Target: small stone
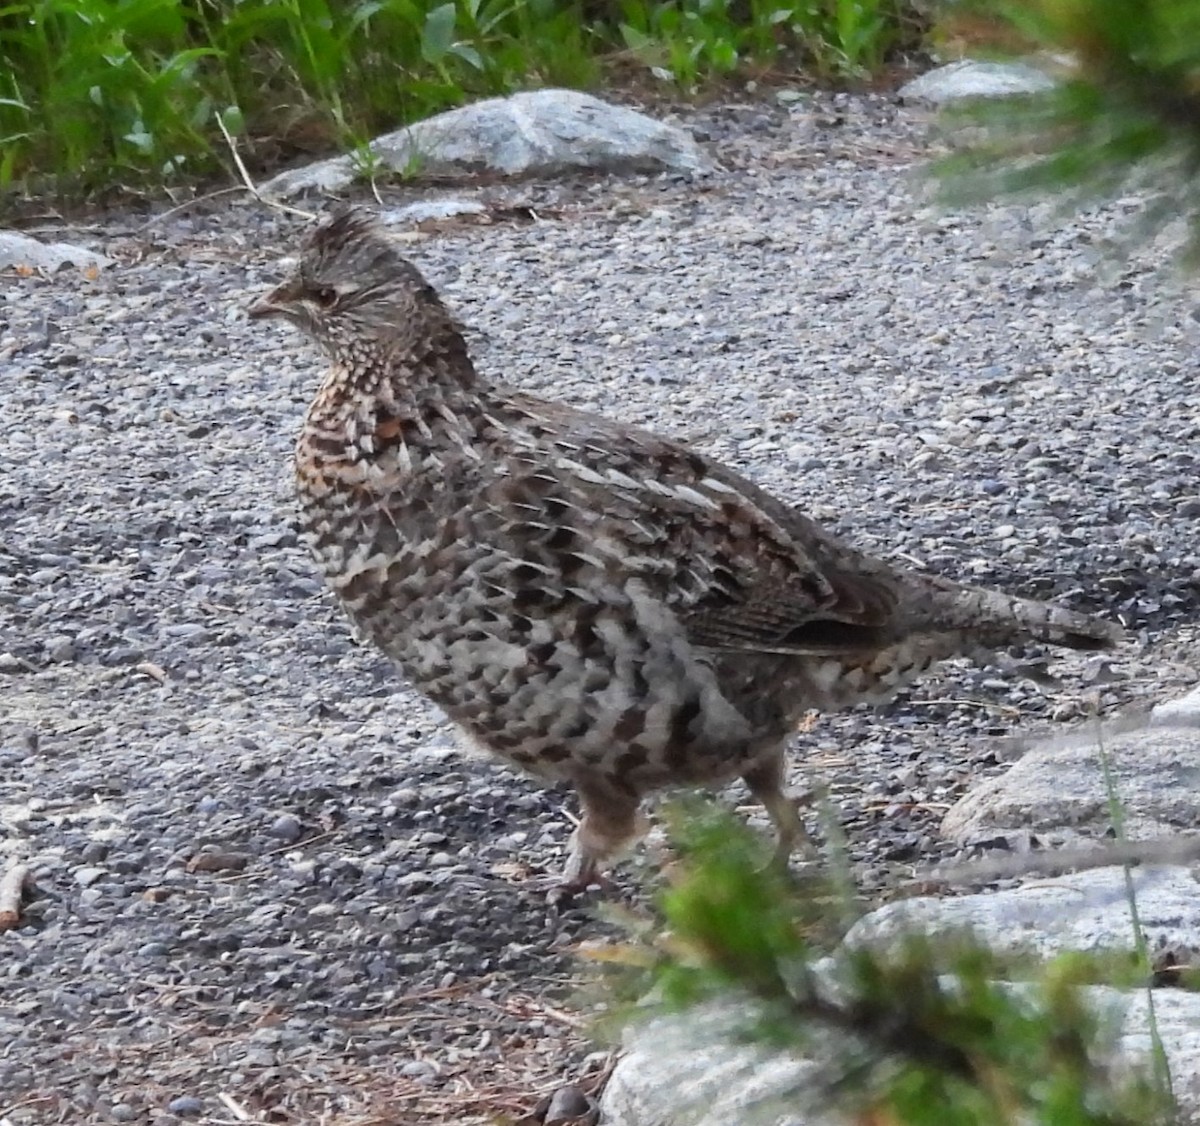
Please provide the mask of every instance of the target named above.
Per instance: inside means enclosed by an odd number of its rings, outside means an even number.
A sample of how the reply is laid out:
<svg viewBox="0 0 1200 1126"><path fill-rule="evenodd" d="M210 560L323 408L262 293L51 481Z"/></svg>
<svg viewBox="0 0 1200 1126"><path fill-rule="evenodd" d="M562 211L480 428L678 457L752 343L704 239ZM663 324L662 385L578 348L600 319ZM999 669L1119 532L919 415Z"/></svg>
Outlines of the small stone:
<svg viewBox="0 0 1200 1126"><path fill-rule="evenodd" d="M400 1068L400 1074L404 1077L424 1081L432 1080L438 1073L438 1069L434 1063L428 1060L411 1060Z"/></svg>
<svg viewBox="0 0 1200 1126"><path fill-rule="evenodd" d="M49 660L56 663L68 663L74 660L76 656L76 648L73 640L68 637L56 637L47 642L45 649L46 655Z"/></svg>
<svg viewBox="0 0 1200 1126"><path fill-rule="evenodd" d="M123 1103L116 1103L110 1109L109 1114L112 1121L122 1123L131 1122L135 1120L137 1115L136 1109L127 1104Z"/></svg>
<svg viewBox="0 0 1200 1126"><path fill-rule="evenodd" d="M249 856L243 853L214 849L200 852L191 858L187 864L187 871L194 872L239 871L245 868L249 860Z"/></svg>
<svg viewBox="0 0 1200 1126"><path fill-rule="evenodd" d="M544 1126L566 1126L589 1114L592 1108L589 1098L575 1085L567 1085L557 1089L552 1096L544 1118Z"/></svg>
<svg viewBox="0 0 1200 1126"><path fill-rule="evenodd" d="M291 813L278 816L268 830L271 835L287 843L292 843L299 839L302 833L302 825L299 819Z"/></svg>
<svg viewBox="0 0 1200 1126"><path fill-rule="evenodd" d="M87 863L95 865L100 863L107 859L109 851L109 846L99 841L90 841L83 849L81 853L81 858Z"/></svg>
<svg viewBox="0 0 1200 1126"><path fill-rule="evenodd" d="M203 1101L195 1096L180 1096L168 1102L167 1110L178 1115L193 1115L200 1114L203 1110Z"/></svg>
<svg viewBox="0 0 1200 1126"><path fill-rule="evenodd" d="M78 867L73 873L73 877L76 883L85 888L89 887L96 882L108 874L107 870L102 867Z"/></svg>

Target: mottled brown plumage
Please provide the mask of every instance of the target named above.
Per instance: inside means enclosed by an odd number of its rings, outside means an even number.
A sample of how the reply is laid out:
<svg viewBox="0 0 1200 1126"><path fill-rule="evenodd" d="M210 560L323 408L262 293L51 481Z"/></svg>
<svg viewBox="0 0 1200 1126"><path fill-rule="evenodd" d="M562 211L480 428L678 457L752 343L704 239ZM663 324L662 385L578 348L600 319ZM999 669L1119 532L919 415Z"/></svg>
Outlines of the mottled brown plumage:
<svg viewBox="0 0 1200 1126"><path fill-rule="evenodd" d="M806 712L884 700L939 659L1031 640L1082 649L1108 648L1122 636L1118 627L1077 613L900 569L855 550L733 471L680 443L491 382L475 371L459 327L433 290L367 217L344 211L309 236L294 274L251 309L255 315L280 314L312 335L333 360L305 420L295 455L302 521L317 560L346 611L416 686L489 751L544 778L568 780L584 807L565 875L575 885L586 883L635 832L642 795L669 785L717 785L741 776L776 822L785 851L804 835L800 819L783 792L784 744Z"/></svg>

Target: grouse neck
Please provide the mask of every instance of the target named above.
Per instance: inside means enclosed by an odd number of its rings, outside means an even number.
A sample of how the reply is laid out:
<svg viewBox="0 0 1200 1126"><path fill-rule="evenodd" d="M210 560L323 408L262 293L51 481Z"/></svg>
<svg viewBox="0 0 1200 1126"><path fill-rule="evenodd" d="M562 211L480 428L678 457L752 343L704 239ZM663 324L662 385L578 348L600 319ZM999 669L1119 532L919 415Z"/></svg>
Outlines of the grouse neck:
<svg viewBox="0 0 1200 1126"><path fill-rule="evenodd" d="M354 460L370 459L399 444L407 450L406 462L419 458L417 450L446 446L471 446L485 425L493 386L476 374L464 348L457 356L443 347L414 355L361 365L336 360L327 374L307 416L305 430L318 446L337 446Z"/></svg>

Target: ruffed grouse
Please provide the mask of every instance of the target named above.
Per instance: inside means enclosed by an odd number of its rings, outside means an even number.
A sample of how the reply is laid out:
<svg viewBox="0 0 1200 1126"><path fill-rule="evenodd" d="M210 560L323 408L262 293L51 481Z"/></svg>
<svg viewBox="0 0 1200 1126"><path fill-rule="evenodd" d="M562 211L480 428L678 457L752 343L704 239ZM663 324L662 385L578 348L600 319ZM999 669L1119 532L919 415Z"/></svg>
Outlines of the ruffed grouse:
<svg viewBox="0 0 1200 1126"><path fill-rule="evenodd" d="M577 789L583 809L564 875L570 886L585 886L636 832L641 797L664 786L720 784L740 776L772 816L785 851L804 837L799 815L783 790L785 742L807 711L883 701L938 660L1033 640L1079 649L1109 648L1123 635L1117 626L1074 612L901 569L858 552L737 473L685 445L495 383L476 372L459 326L429 284L372 220L357 211L341 211L309 235L293 274L250 309L253 316L280 315L313 336L333 361L302 426L295 462L303 525L319 565L352 620L398 665L406 678L489 751L545 779L566 779Z"/></svg>

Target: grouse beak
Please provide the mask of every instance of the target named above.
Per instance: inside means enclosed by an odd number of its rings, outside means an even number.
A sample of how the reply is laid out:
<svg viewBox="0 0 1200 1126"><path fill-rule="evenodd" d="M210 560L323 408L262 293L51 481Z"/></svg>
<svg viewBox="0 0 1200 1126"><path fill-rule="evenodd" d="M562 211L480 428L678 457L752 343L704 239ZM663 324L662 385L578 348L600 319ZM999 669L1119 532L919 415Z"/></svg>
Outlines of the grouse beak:
<svg viewBox="0 0 1200 1126"><path fill-rule="evenodd" d="M273 316L286 316L292 311L299 294L299 284L293 280L281 284L248 306L246 310L247 316L253 319L260 319Z"/></svg>

